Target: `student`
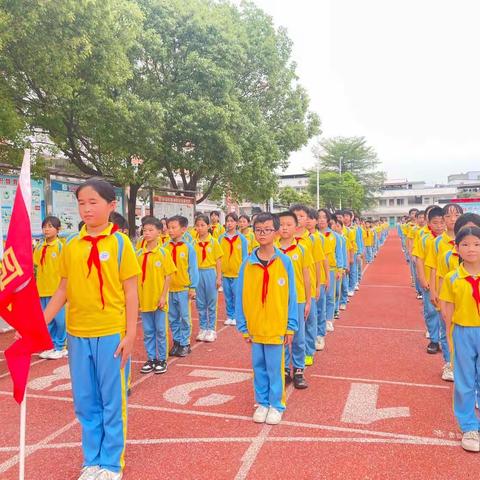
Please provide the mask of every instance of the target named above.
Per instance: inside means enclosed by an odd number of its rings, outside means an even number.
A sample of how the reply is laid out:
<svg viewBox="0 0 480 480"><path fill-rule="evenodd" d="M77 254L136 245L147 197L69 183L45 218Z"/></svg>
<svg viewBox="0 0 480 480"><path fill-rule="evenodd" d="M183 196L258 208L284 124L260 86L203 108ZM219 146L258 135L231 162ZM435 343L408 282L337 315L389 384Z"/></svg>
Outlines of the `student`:
<svg viewBox="0 0 480 480"><path fill-rule="evenodd" d="M238 221L238 216L234 213L230 213L226 215L226 232L221 234L218 241L224 254L222 258L222 269L223 281L222 281L227 317L224 323L226 325L236 325L235 314L235 301L236 283L241 265L248 255L248 243L246 238L237 231Z"/></svg>
<svg viewBox="0 0 480 480"><path fill-rule="evenodd" d="M195 291L198 285L199 277L198 267L195 249L190 243L183 241L184 235L188 226L188 220L185 216L176 215L169 218L167 222L170 240L164 247L171 253L173 261L176 266L177 270L172 276L169 295L169 321L173 339L173 345L169 353L172 356L184 357L191 353L190 343L191 329L191 320L190 301L195 298Z"/></svg>
<svg viewBox="0 0 480 480"><path fill-rule="evenodd" d="M367 264L372 263L374 256L374 232L372 228L371 221L369 220L365 220L365 226L363 234L363 239L365 247L365 255Z"/></svg>
<svg viewBox="0 0 480 480"><path fill-rule="evenodd" d="M61 282L60 269L60 259L63 245L58 236L61 228L61 222L56 216L47 216L42 223L42 230L44 238L37 246L34 251L33 260L36 267L36 281L42 307L44 310ZM40 358L53 360L62 358L68 355L68 351L65 349L66 339L65 309L62 307L49 324L48 327L54 348L40 353Z"/></svg>
<svg viewBox="0 0 480 480"><path fill-rule="evenodd" d="M161 231L159 239L162 246L164 246L170 239L168 233L167 218L162 218L161 220L160 218L161 227Z"/></svg>
<svg viewBox="0 0 480 480"><path fill-rule="evenodd" d="M159 239L162 227L160 221L154 217L150 217L143 222L143 234L146 244L144 248L140 249L137 253L138 262L142 272L138 280L139 301L144 335L144 344L147 355L147 360L139 372L145 374L149 373L162 374L167 371L167 340L168 322L167 318L168 306L168 293L172 274L177 270L169 253L161 245Z"/></svg>
<svg viewBox="0 0 480 480"><path fill-rule="evenodd" d="M348 285L349 283L348 292L348 296L352 297L355 291L359 289L358 281L357 262L357 257L359 249L357 242L357 228L353 222L354 218L353 212L349 210L343 210L343 218L339 219L344 225L342 232L346 239L347 239L350 246L349 251L349 262Z"/></svg>
<svg viewBox="0 0 480 480"><path fill-rule="evenodd" d="M480 227L465 227L460 230L455 239L455 246L462 260L462 264L452 272L448 273L442 285L440 296L448 327L452 324L454 382L454 414L463 433L462 446L465 450L476 452L480 451L479 429L480 425L475 409L477 382L478 384L478 360L480 356L480 294L479 290L480 276Z"/></svg>
<svg viewBox="0 0 480 480"><path fill-rule="evenodd" d="M218 242L209 232L209 217L205 215L197 215L195 222L195 228L197 232L197 237L194 244L199 271L199 283L196 292L196 304L199 316L200 331L197 336L198 341L212 342L216 340L217 307L218 305L218 290L222 284L221 260L223 252Z"/></svg>
<svg viewBox="0 0 480 480"><path fill-rule="evenodd" d="M290 258L273 246L279 226L279 218L269 213L262 213L257 216L254 222L254 233L259 245L242 264L237 283L236 308L237 328L242 334L247 343L251 344L252 363L254 374L255 401L258 405L252 420L257 423L266 423L272 425L280 423L286 404L284 377L284 345L290 345L293 335L298 328L298 307L296 295L294 270Z"/></svg>
<svg viewBox="0 0 480 480"><path fill-rule="evenodd" d="M218 211L212 211L210 214L210 232L213 237L217 239L219 239L220 236L225 233L225 229L220 223L220 212Z"/></svg>
<svg viewBox="0 0 480 480"><path fill-rule="evenodd" d="M125 234L127 237L129 234L129 226L127 221L119 212L115 211L110 214L109 222L110 221L111 222L118 227L118 231Z"/></svg>
<svg viewBox="0 0 480 480"><path fill-rule="evenodd" d="M305 293L311 291L310 278L310 267L313 262L310 252L297 242L295 237L298 224L297 216L291 211L287 211L277 215L280 221L279 238L276 243L281 252L289 257L292 262L295 276L295 283L298 307L298 330L294 333L292 344L285 347L285 382L288 384L292 382L291 369L290 364L293 368L293 379L294 387L298 389L304 389L308 387L304 377L305 359L305 323L308 319L311 306L311 296Z"/></svg>
<svg viewBox="0 0 480 480"><path fill-rule="evenodd" d="M343 301L346 302L348 297L349 285L348 269L350 264L349 259L349 255L353 255L353 249L349 239L344 234L344 224L334 215L333 215L330 222L330 227L337 235L337 240L340 240L341 248L341 263L337 264L337 269L334 304L334 319L338 319L339 317L340 304L344 290L346 296Z"/></svg>
<svg viewBox="0 0 480 480"><path fill-rule="evenodd" d="M67 240L62 252L60 272L62 280L45 311L45 320L49 324L66 302L68 306L67 334L73 401L76 415L81 426L84 464L79 480L118 480L122 478L126 440L127 384L128 366L135 339L138 310L137 277L140 271L132 244L125 235L117 231L117 227L108 221L110 213L116 208L115 190L107 181L94 178L81 184L76 192L80 216L86 222L80 233L71 235Z"/></svg>
<svg viewBox="0 0 480 480"><path fill-rule="evenodd" d="M250 254L253 250L255 248L259 246L255 239L253 231L250 227L250 219L248 215L240 215L238 223L240 233L246 237L248 244L248 253Z"/></svg>

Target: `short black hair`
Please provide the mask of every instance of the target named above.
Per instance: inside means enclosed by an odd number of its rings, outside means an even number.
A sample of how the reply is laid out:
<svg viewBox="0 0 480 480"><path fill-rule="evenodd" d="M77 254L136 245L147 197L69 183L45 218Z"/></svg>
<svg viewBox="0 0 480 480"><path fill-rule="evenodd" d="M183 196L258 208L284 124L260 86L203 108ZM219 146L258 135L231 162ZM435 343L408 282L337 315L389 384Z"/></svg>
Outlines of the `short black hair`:
<svg viewBox="0 0 480 480"><path fill-rule="evenodd" d="M479 227L480 227L480 215L476 214L472 212L467 212L459 217L456 221L455 223L454 230L455 235L457 235L460 230L468 223L472 223Z"/></svg>
<svg viewBox="0 0 480 480"><path fill-rule="evenodd" d="M429 223L433 218L438 217L442 217L443 219L443 212L442 208L438 206L434 206L433 208L429 210L428 215L428 219Z"/></svg>
<svg viewBox="0 0 480 480"><path fill-rule="evenodd" d="M277 232L280 227L280 222L278 216L269 212L264 212L257 215L254 221L253 227L254 227L258 224L267 222L268 221L272 221L273 223L274 228Z"/></svg>
<svg viewBox="0 0 480 480"><path fill-rule="evenodd" d="M417 212L417 218L420 214L421 215L425 216L426 214L425 210L422 210Z"/></svg>
<svg viewBox="0 0 480 480"><path fill-rule="evenodd" d="M338 218L338 214L332 214L331 217L330 221L333 221L343 227L344 224L343 221Z"/></svg>
<svg viewBox="0 0 480 480"><path fill-rule="evenodd" d="M220 217L220 212L216 210L210 212L210 218L213 215L215 215L219 217Z"/></svg>
<svg viewBox="0 0 480 480"><path fill-rule="evenodd" d="M294 204L288 209L293 212L300 211L302 211L306 213L308 216L309 211L309 207L303 204Z"/></svg>
<svg viewBox="0 0 480 480"><path fill-rule="evenodd" d="M458 245L466 236L471 235L476 236L479 240L480 238L480 228L475 226L471 227L467 227L461 228L455 238L455 244Z"/></svg>
<svg viewBox="0 0 480 480"><path fill-rule="evenodd" d="M101 197L109 203L110 203L116 200L116 197L114 188L109 182L102 178L94 177L87 180L78 187L75 194L78 201L79 194L81 190L87 187L90 187L97 192L100 197Z"/></svg>
<svg viewBox="0 0 480 480"><path fill-rule="evenodd" d="M419 210L416 208L411 208L408 212L408 213L410 216L412 212L413 214L413 212L418 213Z"/></svg>
<svg viewBox="0 0 480 480"><path fill-rule="evenodd" d="M43 229L47 224L49 224L58 231L61 227L61 222L59 218L55 216L46 216L41 225Z"/></svg>
<svg viewBox="0 0 480 480"><path fill-rule="evenodd" d="M210 225L210 220L208 216L204 214L200 214L196 216L195 221L195 225L198 221L202 221L208 225Z"/></svg>
<svg viewBox="0 0 480 480"><path fill-rule="evenodd" d="M343 213L343 215L347 215L351 217L352 218L354 218L354 215L352 211L348 210L344 210Z"/></svg>
<svg viewBox="0 0 480 480"><path fill-rule="evenodd" d="M159 230L163 229L162 228L162 224L161 221L157 218L153 216L150 216L145 218L142 224L142 227L146 227L144 226L149 225L153 226Z"/></svg>
<svg viewBox="0 0 480 480"><path fill-rule="evenodd" d="M148 222L151 219L156 217L149 215L145 215L147 216L142 217L141 222L142 225L146 223L144 222Z"/></svg>
<svg viewBox="0 0 480 480"><path fill-rule="evenodd" d="M307 214L308 218L314 220L318 220L318 213L315 209L311 208L309 208Z"/></svg>
<svg viewBox="0 0 480 480"><path fill-rule="evenodd" d="M129 227L127 220L119 213L115 211L112 211L109 217L109 221L115 224L121 230L128 229Z"/></svg>
<svg viewBox="0 0 480 480"><path fill-rule="evenodd" d="M317 215L317 217L319 213L322 212L326 215L327 219L327 221L330 221L332 216L329 210L325 208L322 208L318 210Z"/></svg>
<svg viewBox="0 0 480 480"><path fill-rule="evenodd" d="M78 224L78 231L82 231L81 230L85 224L85 223L82 219Z"/></svg>
<svg viewBox="0 0 480 480"><path fill-rule="evenodd" d="M296 225L298 225L298 219L296 215L293 211L289 210L281 212L277 214L276 214L279 220L282 218L289 217L294 219Z"/></svg>
<svg viewBox="0 0 480 480"><path fill-rule="evenodd" d="M463 209L460 204L454 203L449 203L445 205L444 206L442 210L443 210L443 215L447 215L451 209L457 210L456 211L457 213L461 215L463 214Z"/></svg>
<svg viewBox="0 0 480 480"><path fill-rule="evenodd" d="M236 213L234 212L229 212L225 217L225 221L230 218L236 222L238 222L238 217Z"/></svg>
<svg viewBox="0 0 480 480"><path fill-rule="evenodd" d="M185 217L181 215L175 215L167 219L167 226L172 222L178 222L180 226L180 227L184 228L188 227L188 218Z"/></svg>
<svg viewBox="0 0 480 480"><path fill-rule="evenodd" d="M252 222L251 221L250 217L249 216L245 214L241 214L239 217L239 219L243 218L247 220L248 223Z"/></svg>

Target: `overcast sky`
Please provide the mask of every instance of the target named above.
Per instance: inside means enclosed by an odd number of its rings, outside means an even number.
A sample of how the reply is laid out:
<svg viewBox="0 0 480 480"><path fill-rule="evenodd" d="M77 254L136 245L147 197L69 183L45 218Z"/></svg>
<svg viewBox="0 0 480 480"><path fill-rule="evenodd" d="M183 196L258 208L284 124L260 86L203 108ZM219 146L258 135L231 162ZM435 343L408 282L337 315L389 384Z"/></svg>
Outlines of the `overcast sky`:
<svg viewBox="0 0 480 480"><path fill-rule="evenodd" d="M480 169L480 1L474 0L253 0L272 17L276 25L286 27L294 44L293 58L297 62L300 81L309 92L312 109L321 116L323 136L365 136L369 144L375 148L389 179L405 178L430 182L445 182L448 174ZM314 164L310 146L294 154L288 172L298 172Z"/></svg>

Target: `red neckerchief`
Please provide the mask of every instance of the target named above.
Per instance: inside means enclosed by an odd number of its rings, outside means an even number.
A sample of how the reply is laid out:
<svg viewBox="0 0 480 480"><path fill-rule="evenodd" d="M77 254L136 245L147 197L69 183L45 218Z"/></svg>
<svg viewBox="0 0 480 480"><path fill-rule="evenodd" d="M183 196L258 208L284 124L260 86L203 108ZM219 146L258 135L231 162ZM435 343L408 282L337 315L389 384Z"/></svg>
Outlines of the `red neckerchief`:
<svg viewBox="0 0 480 480"><path fill-rule="evenodd" d="M280 250L285 254L286 254L291 251L294 250L297 246L297 244L293 244L291 245L285 249L284 249L280 247Z"/></svg>
<svg viewBox="0 0 480 480"><path fill-rule="evenodd" d="M40 265L42 266L42 270L46 260L46 252L49 245L50 244L45 243L42 248L41 258L40 261Z"/></svg>
<svg viewBox="0 0 480 480"><path fill-rule="evenodd" d="M209 244L210 242L206 241L208 242L198 242L198 244L202 249L202 264L206 258L207 254L206 248Z"/></svg>
<svg viewBox="0 0 480 480"><path fill-rule="evenodd" d="M168 237L169 236L161 236L161 240L162 244L163 245Z"/></svg>
<svg viewBox="0 0 480 480"><path fill-rule="evenodd" d="M184 242L179 242L175 243L171 242L172 248L173 246L172 252L172 256L174 264L177 265L177 250L176 252L177 247L184 245Z"/></svg>
<svg viewBox="0 0 480 480"><path fill-rule="evenodd" d="M90 242L92 246L90 252L87 263L89 270L87 277L88 278L91 272L92 265L96 266L100 289L100 293L102 304L102 308L105 309L105 303L103 293L103 278L101 268L101 262L100 262L98 246L99 241L105 238L114 233L118 230L118 226L114 224L109 234L94 236L87 235L81 238L89 242Z"/></svg>
<svg viewBox="0 0 480 480"><path fill-rule="evenodd" d="M454 246L455 246L455 241L454 240L450 240L448 243L449 245Z"/></svg>
<svg viewBox="0 0 480 480"><path fill-rule="evenodd" d="M272 265L276 258L277 257L273 257L266 266L260 263L255 264L258 265L263 271L262 293L262 304L264 304L266 300L268 293L269 279L269 275L268 268Z"/></svg>
<svg viewBox="0 0 480 480"><path fill-rule="evenodd" d="M212 224L211 227L211 232L213 236L215 229L217 225Z"/></svg>
<svg viewBox="0 0 480 480"><path fill-rule="evenodd" d="M436 235L428 225L428 229L433 237L435 238L439 235L437 233Z"/></svg>
<svg viewBox="0 0 480 480"><path fill-rule="evenodd" d="M474 277L470 275L464 278L471 285L472 289L472 296L476 304L478 313L480 314L480 276L476 278L474 278Z"/></svg>
<svg viewBox="0 0 480 480"><path fill-rule="evenodd" d="M238 239L238 235L236 235L231 238L225 235L224 239L230 244L230 252L229 256L231 257L233 253L234 250L233 243Z"/></svg>
<svg viewBox="0 0 480 480"><path fill-rule="evenodd" d="M148 251L144 253L144 256L142 264L142 285L145 281L147 264L148 257L152 252L153 251Z"/></svg>
<svg viewBox="0 0 480 480"><path fill-rule="evenodd" d="M458 258L459 258L459 254L455 252L452 252L452 255Z"/></svg>
<svg viewBox="0 0 480 480"><path fill-rule="evenodd" d="M331 233L333 233L331 231L327 231L323 234L328 238Z"/></svg>
<svg viewBox="0 0 480 480"><path fill-rule="evenodd" d="M370 233L371 233L369 229L366 229L366 235L368 239L370 235Z"/></svg>

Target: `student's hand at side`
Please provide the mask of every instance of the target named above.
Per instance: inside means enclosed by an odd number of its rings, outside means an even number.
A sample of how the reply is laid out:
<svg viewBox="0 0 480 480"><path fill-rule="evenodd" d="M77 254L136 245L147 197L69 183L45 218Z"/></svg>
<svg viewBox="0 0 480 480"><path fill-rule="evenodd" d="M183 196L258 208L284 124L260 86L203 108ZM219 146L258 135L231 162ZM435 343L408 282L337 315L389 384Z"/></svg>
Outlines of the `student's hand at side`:
<svg viewBox="0 0 480 480"><path fill-rule="evenodd" d="M163 310L164 310L164 309L166 305L166 299L165 297L161 297L158 304L158 309Z"/></svg>
<svg viewBox="0 0 480 480"><path fill-rule="evenodd" d="M222 285L222 279L221 277L217 277L216 282L216 289L218 290Z"/></svg>
<svg viewBox="0 0 480 480"><path fill-rule="evenodd" d="M116 358L121 355L121 368L124 368L129 358L133 351L135 337L127 334L121 341L114 354L115 359Z"/></svg>
<svg viewBox="0 0 480 480"><path fill-rule="evenodd" d="M341 278L342 274L340 270L336 272L336 279L339 280Z"/></svg>
<svg viewBox="0 0 480 480"><path fill-rule="evenodd" d="M311 308L311 300L308 300L306 303L305 307L304 316L304 320L307 321Z"/></svg>
<svg viewBox="0 0 480 480"><path fill-rule="evenodd" d="M252 342L252 338L249 336L244 336L244 339L247 344L251 344Z"/></svg>
<svg viewBox="0 0 480 480"><path fill-rule="evenodd" d="M317 300L317 302L320 297L321 293L321 285L319 285L321 284L317 285L316 289L315 300Z"/></svg>
<svg viewBox="0 0 480 480"><path fill-rule="evenodd" d="M289 345L291 344L293 339L293 335L291 334L286 334L284 338L284 343L285 345Z"/></svg>
<svg viewBox="0 0 480 480"><path fill-rule="evenodd" d="M429 289L429 283L425 281L420 280L421 287L426 291L430 290Z"/></svg>
<svg viewBox="0 0 480 480"><path fill-rule="evenodd" d="M430 298L431 302L435 307L439 308L440 306L439 298L437 292L431 292L431 296Z"/></svg>
<svg viewBox="0 0 480 480"><path fill-rule="evenodd" d="M195 300L196 297L196 293L194 289L190 289L188 295L189 299L191 300Z"/></svg>

